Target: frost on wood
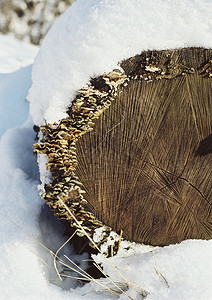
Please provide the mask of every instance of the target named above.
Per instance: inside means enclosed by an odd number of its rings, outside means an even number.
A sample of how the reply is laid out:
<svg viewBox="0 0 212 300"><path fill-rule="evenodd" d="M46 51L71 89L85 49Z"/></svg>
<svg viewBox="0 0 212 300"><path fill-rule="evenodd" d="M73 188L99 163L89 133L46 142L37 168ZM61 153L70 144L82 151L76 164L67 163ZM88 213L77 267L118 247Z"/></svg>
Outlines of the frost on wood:
<svg viewBox="0 0 212 300"><path fill-rule="evenodd" d="M211 217L211 161L210 140L212 119L211 96L211 63L212 51L199 48L144 52L122 62L121 66L125 73L114 71L92 79L88 87L80 89L75 99L68 109L69 118L63 119L60 123L41 127L43 138L35 147L35 151L46 154L48 158L47 168L52 172L52 183L45 186L44 198L59 218L65 218L70 225L78 229L78 235L83 236L83 233L64 208L59 206L59 199L63 200L89 235L95 237L96 230L104 225L108 226L106 239L112 229L118 232L123 231L123 238L152 245L166 245L190 238L210 239L212 234ZM113 251L117 251L118 243L114 240ZM99 245L105 240L99 240Z"/></svg>

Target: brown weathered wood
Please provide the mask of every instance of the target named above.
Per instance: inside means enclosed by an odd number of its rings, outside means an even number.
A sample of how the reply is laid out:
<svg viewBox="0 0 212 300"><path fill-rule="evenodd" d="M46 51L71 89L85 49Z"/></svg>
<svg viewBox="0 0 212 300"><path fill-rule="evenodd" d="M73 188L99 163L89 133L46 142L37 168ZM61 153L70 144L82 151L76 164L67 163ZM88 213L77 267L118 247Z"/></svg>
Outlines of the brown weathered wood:
<svg viewBox="0 0 212 300"><path fill-rule="evenodd" d="M59 218L65 219L68 225L76 229L80 237L88 235L93 239L97 230L102 230L101 239L96 242L100 246L109 239L113 238L113 245L108 249L107 254L116 253L119 245L119 238L115 239L111 230L122 231L125 238L135 241L155 245L166 245L190 238L208 239L212 237L212 216L211 212L212 192L211 176L212 164L212 59L212 50L196 48L178 50L145 52L122 62L123 73L115 71L92 79L89 86L80 89L67 111L70 116L59 123L42 125L38 141L35 145L35 152L47 155L48 161L46 165L52 176L52 182L46 185L43 195L46 202Z"/></svg>
<svg viewBox="0 0 212 300"><path fill-rule="evenodd" d="M212 82L210 64L206 65L212 57L212 50L195 48L172 51L160 51L148 52L130 59L121 64L125 72L130 78L128 85L118 87L117 96L108 109L103 112L98 119L94 120L95 125L92 131L86 133L76 142L78 166L75 173L83 184L86 193L84 197L88 202L90 210L94 213L97 218L117 231L122 230L125 238L135 241L155 245L166 245L191 238L201 239L208 239L212 237L212 217L211 212L212 190L211 178L212 162L212 127ZM151 68L156 67L164 72L149 72L146 66L147 62ZM151 76L148 80L144 80L136 75Z"/></svg>

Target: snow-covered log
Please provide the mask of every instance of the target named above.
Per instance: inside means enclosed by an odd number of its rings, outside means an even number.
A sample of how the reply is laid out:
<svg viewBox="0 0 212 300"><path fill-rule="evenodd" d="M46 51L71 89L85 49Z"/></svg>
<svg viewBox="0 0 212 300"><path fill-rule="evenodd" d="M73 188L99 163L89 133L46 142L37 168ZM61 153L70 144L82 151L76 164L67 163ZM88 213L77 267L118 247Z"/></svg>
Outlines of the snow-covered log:
<svg viewBox="0 0 212 300"><path fill-rule="evenodd" d="M73 227L77 228L79 236L84 236L81 225L92 238L96 229L105 225L109 226L105 231L105 238L109 235L111 228L118 232L123 232L123 236L130 240L152 245L166 245L179 242L185 239L210 239L212 235L211 210L211 165L212 161L211 146L212 97L210 92L212 88L212 50L196 48L167 51L148 51L123 61L120 65L125 72L114 71L92 79L88 87L80 89L68 111L69 117L57 124L42 126L42 143L34 145L37 152L44 153L48 156L47 166L53 178L51 183L45 186L44 198L58 216L66 219ZM70 214L61 204L59 200L63 201L80 223L80 227Z"/></svg>
<svg viewBox="0 0 212 300"><path fill-rule="evenodd" d="M155 245L166 245L190 238L211 239L211 112L211 79L212 39L210 26L205 26L205 21L212 6L207 4L184 2L180 5L174 2L152 1L147 4L142 1L107 0L88 2L84 0L78 0L64 15L59 18L44 40L33 68L32 76L33 84L29 94L30 108L34 123L42 129L39 135L39 143L34 146L39 155L41 178L44 189L44 198L57 215L67 220L73 227L77 228L80 236L85 234L84 229L92 238L103 224L105 231L99 244L111 235L111 230L122 232L125 238L135 241ZM68 206L71 213L67 213L64 204ZM45 162L50 175L46 176Z"/></svg>

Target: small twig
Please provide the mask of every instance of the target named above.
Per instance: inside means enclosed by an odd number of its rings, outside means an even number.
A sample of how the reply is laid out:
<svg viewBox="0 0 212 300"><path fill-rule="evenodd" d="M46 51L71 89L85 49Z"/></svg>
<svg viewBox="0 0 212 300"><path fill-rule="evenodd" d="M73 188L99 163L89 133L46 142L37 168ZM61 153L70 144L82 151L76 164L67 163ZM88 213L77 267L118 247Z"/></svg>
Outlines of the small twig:
<svg viewBox="0 0 212 300"><path fill-rule="evenodd" d="M57 268L56 263L56 259L58 256L59 251L71 240L77 231L76 229L75 231L69 239L68 237L68 240L64 243L62 245L57 251L54 256L54 266L57 274L60 280L63 281Z"/></svg>
<svg viewBox="0 0 212 300"><path fill-rule="evenodd" d="M99 252L102 256L112 267L126 283L140 295L143 296L143 295L138 292L127 280L117 269L110 261L101 251L100 249L93 240L87 233L82 226L78 221L77 219L64 202L58 196L58 201L61 205L65 207L66 211L67 210L70 215L78 225L79 227L85 235L94 246ZM134 300L131 297L124 292L125 295L132 300ZM113 282L114 285L120 290L121 290L119 286L118 286Z"/></svg>
<svg viewBox="0 0 212 300"><path fill-rule="evenodd" d="M168 282L161 272L159 270L157 263L155 253L153 249L153 254L155 262L156 267L154 267L156 274L160 275L165 282L168 288L169 288L169 286Z"/></svg>
<svg viewBox="0 0 212 300"><path fill-rule="evenodd" d="M113 291L113 290L106 286L102 284L97 280L92 277L86 272L83 270L78 266L69 258L65 255L64 255L67 259L83 272L82 274L80 271L79 271L68 265L62 261L61 264L73 270L77 273L81 275L82 277L83 275L85 279L89 281L93 281L101 286L113 294L115 293L118 294L118 293ZM71 277L73 276L69 276L65 274L66 275L61 275L67 277Z"/></svg>
<svg viewBox="0 0 212 300"><path fill-rule="evenodd" d="M49 266L40 256L33 251L31 251L34 255L40 259L45 266L52 270L55 270Z"/></svg>

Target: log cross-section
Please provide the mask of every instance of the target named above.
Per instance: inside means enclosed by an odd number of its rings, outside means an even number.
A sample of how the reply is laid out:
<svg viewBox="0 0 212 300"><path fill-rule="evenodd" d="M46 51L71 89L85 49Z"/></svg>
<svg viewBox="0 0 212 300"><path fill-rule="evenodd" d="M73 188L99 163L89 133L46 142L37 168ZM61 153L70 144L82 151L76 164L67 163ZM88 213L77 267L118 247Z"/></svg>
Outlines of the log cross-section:
<svg viewBox="0 0 212 300"><path fill-rule="evenodd" d="M98 226L105 224L116 231L122 230L125 238L134 241L154 245L166 245L188 239L210 239L212 235L212 216L211 212L212 194L212 64L212 50L197 48L157 51L148 51L124 61L120 64L125 73L114 72L92 79L90 83L90 88L80 90L78 95L68 110L70 117L67 121L75 124L81 119L86 121L74 143L76 165L70 170L82 185L85 192L82 197L87 201L85 210L90 212L95 219L100 221ZM56 162L53 158L49 167L53 175L53 184L46 188L45 198L51 203L51 192L48 196L48 189L54 189L55 184L64 180ZM46 153L40 144L36 151ZM66 201L69 197L67 192Z"/></svg>

